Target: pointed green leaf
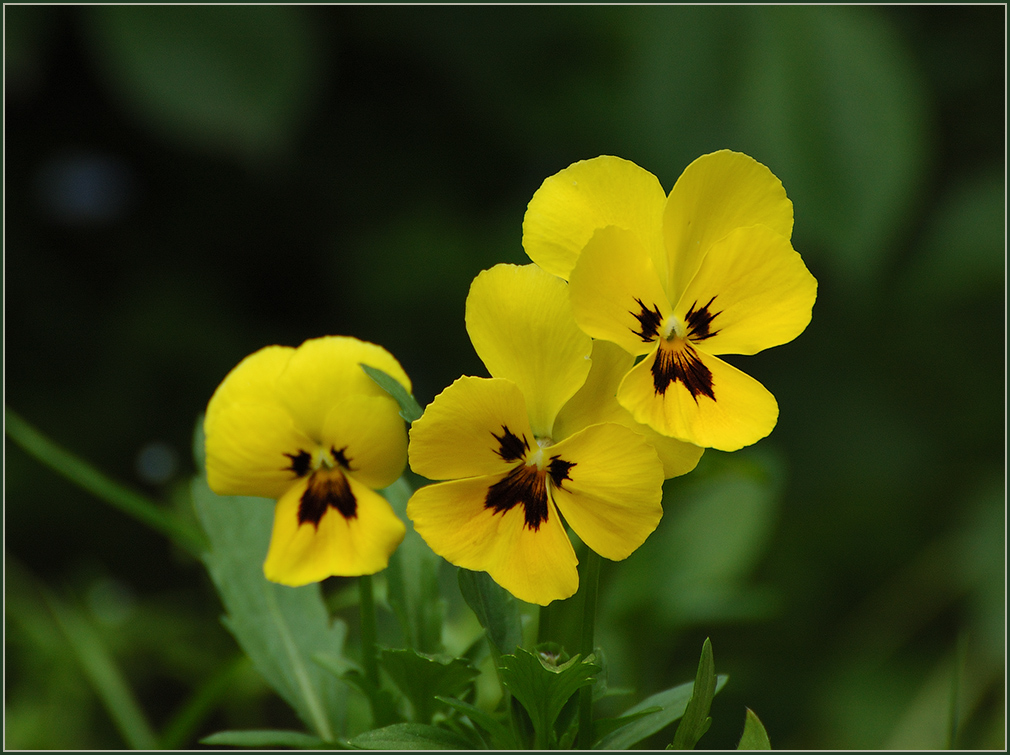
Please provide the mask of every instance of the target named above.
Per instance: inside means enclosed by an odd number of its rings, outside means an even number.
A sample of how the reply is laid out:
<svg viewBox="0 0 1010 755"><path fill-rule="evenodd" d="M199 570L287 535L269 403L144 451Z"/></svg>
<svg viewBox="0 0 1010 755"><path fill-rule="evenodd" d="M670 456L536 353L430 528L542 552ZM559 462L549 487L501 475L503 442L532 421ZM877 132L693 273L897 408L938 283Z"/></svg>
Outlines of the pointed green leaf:
<svg viewBox="0 0 1010 755"><path fill-rule="evenodd" d="M377 727L403 721L403 717L399 711L399 699L388 689L376 687L362 672L357 666L342 656L325 653L317 653L312 657L315 662L338 678L360 690L368 700L371 706L373 726Z"/></svg>
<svg viewBox="0 0 1010 755"><path fill-rule="evenodd" d="M706 638L704 642L691 698L673 740L672 749L693 749L700 738L706 733L711 724L709 714L711 703L716 691L716 682L713 656L710 639Z"/></svg>
<svg viewBox="0 0 1010 755"><path fill-rule="evenodd" d="M501 750L512 750L519 749L514 736L509 728L503 723L499 721L489 712L470 704L455 698L439 697L438 699L458 712L468 717L473 724L487 733L489 739L486 743L490 749Z"/></svg>
<svg viewBox="0 0 1010 755"><path fill-rule="evenodd" d="M199 744L218 746L227 746L246 747L262 749L273 749L279 747L284 747L302 749L324 749L327 743L315 736L303 732L290 730L233 730L214 733L201 739Z"/></svg>
<svg viewBox="0 0 1010 755"><path fill-rule="evenodd" d="M624 715L614 718L602 718L594 720L594 741L600 740L640 719L653 714L662 712L663 709L657 706L651 706L638 712Z"/></svg>
<svg viewBox="0 0 1010 755"><path fill-rule="evenodd" d="M399 723L379 729L368 731L349 740L351 746L362 749L387 750L424 750L447 749L472 749L472 743L457 733L427 724Z"/></svg>
<svg viewBox="0 0 1010 755"><path fill-rule="evenodd" d="M651 709L659 708L661 710L643 715L602 737L594 745L594 749L613 750L629 749L648 737L652 736L683 716L693 692L694 682L688 682L652 695L626 711L621 718L633 716ZM728 679L727 675L719 675L716 680L716 694L722 689Z"/></svg>
<svg viewBox="0 0 1010 755"><path fill-rule="evenodd" d="M561 665L556 666L545 661L542 656L517 647L515 655L502 655L501 678L506 687L527 711L532 721L536 738L535 749L547 749L556 744L556 736L553 730L554 724L568 700L582 687L591 684L600 667L590 660L583 661L578 655Z"/></svg>
<svg viewBox="0 0 1010 755"><path fill-rule="evenodd" d="M291 705L312 731L325 741L333 741L343 728L347 687L312 660L319 653L342 655L347 626L342 621L331 621L317 584L294 588L271 583L263 576L263 566L271 532L274 503L268 499L218 496L210 490L204 477L194 479L191 489L198 516L211 544L204 561L226 610L224 622L265 680Z"/></svg>
<svg viewBox="0 0 1010 755"><path fill-rule="evenodd" d="M415 530L406 513L406 506L412 492L407 482L401 477L395 484L381 491L407 528L404 540L392 555L385 573L388 590L388 600L400 623L406 645L420 652L436 653L442 650L441 637L443 618L443 600L439 593L438 574L443 562L430 548Z"/></svg>
<svg viewBox="0 0 1010 755"><path fill-rule="evenodd" d="M395 379L380 369L361 363L361 367L370 378L394 398L400 406L400 416L410 425L422 416L423 410L411 394Z"/></svg>
<svg viewBox="0 0 1010 755"><path fill-rule="evenodd" d="M772 749L768 735L762 723L756 714L747 707L744 729L737 750L768 750Z"/></svg>
<svg viewBox="0 0 1010 755"><path fill-rule="evenodd" d="M488 639L500 653L512 653L522 642L521 618L518 605L514 597L492 580L486 572L474 572L460 568L458 572L458 581L463 598L476 615L480 624L487 631Z"/></svg>
<svg viewBox="0 0 1010 755"><path fill-rule="evenodd" d="M399 689L410 701L414 709L414 720L418 723L429 723L436 710L436 695L450 696L457 695L469 685L480 672L466 661L458 658L442 659L407 649L382 649L382 665Z"/></svg>

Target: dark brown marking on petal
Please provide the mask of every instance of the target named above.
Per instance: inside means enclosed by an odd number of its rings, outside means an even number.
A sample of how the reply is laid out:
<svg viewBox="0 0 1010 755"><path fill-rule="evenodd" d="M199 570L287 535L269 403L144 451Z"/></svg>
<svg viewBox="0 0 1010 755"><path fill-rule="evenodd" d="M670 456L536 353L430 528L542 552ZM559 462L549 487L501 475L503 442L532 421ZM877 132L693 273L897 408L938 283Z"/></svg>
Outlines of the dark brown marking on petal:
<svg viewBox="0 0 1010 755"><path fill-rule="evenodd" d="M641 338L642 342L650 342L654 340L658 337L663 318L658 305L653 304L653 309L648 309L641 299L635 299L640 308L640 312L636 314L634 311L629 311L639 322L641 330L637 331L632 329L633 333Z"/></svg>
<svg viewBox="0 0 1010 755"><path fill-rule="evenodd" d="M552 456L548 468L551 479L556 487L562 488L562 481L571 479L568 473L572 467L576 466L576 462L569 462L562 459L558 456Z"/></svg>
<svg viewBox="0 0 1010 755"><path fill-rule="evenodd" d="M336 508L345 519L356 518L356 500L345 476L339 469L326 470L322 469L313 473L309 480L308 485L301 499L298 513L299 525L309 522L318 529L318 525L329 507Z"/></svg>
<svg viewBox="0 0 1010 755"><path fill-rule="evenodd" d="M670 384L681 381L697 403L699 395L704 395L715 401L712 373L704 364L689 343L682 342L671 349L660 346L651 369L653 374L654 386L656 395L664 395Z"/></svg>
<svg viewBox="0 0 1010 755"><path fill-rule="evenodd" d="M495 453L499 455L504 461L508 462L520 460L530 448L528 441L524 434L521 439L511 432L507 426L502 425L503 434L500 436L492 432L491 433L500 444L499 448Z"/></svg>
<svg viewBox="0 0 1010 755"><path fill-rule="evenodd" d="M686 316L687 324L687 337L693 341L699 341L704 340L717 334L719 330L711 330L711 323L721 312L710 312L710 308L716 296L713 296L705 305L696 311L697 301L695 301Z"/></svg>
<svg viewBox="0 0 1010 755"><path fill-rule="evenodd" d="M520 503L524 509L525 526L534 531L538 531L541 523L548 518L549 510L545 474L533 466L519 464L488 489L485 500L485 508L493 509L496 514L508 511Z"/></svg>
<svg viewBox="0 0 1010 755"><path fill-rule="evenodd" d="M291 460L291 464L286 469L295 473L296 477L302 477L310 471L311 465L311 455L307 452L303 450L299 450L298 454L283 454Z"/></svg>
<svg viewBox="0 0 1010 755"><path fill-rule="evenodd" d="M337 463L344 469L351 470L350 459L347 458L346 453L348 447L346 446L338 450L335 447L331 447L330 452L333 459Z"/></svg>

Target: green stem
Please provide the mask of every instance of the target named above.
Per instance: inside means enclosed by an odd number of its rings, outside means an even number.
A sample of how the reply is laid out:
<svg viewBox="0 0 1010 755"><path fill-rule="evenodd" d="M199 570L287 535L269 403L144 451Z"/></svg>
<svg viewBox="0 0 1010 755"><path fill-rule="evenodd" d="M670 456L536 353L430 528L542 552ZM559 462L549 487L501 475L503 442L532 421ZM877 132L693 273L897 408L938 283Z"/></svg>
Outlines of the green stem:
<svg viewBox="0 0 1010 755"><path fill-rule="evenodd" d="M585 591L583 609L583 619L580 646L580 654L583 661L595 651L595 625L601 557L591 549L587 548L584 573L581 578L581 586ZM577 742L577 749L591 749L593 741L593 685L589 684L580 689L579 710L579 724Z"/></svg>
<svg viewBox="0 0 1010 755"><path fill-rule="evenodd" d="M174 542L198 558L206 548L206 542L198 531L181 520L175 515L144 496L129 489L100 472L84 460L61 447L9 409L5 407L5 428L7 436L22 449L38 461L80 487L125 513L167 536Z"/></svg>
<svg viewBox="0 0 1010 755"><path fill-rule="evenodd" d="M379 681L375 609L373 596L372 579L370 575L363 575L358 578L360 597L360 625L362 661L366 680L372 685L375 690L379 690Z"/></svg>

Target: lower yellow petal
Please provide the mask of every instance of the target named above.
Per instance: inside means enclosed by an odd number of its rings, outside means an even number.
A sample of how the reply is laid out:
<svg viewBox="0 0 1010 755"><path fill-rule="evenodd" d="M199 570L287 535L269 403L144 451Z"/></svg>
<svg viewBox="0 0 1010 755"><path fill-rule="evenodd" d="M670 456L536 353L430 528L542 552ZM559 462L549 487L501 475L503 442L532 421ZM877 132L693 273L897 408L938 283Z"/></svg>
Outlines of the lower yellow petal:
<svg viewBox="0 0 1010 755"><path fill-rule="evenodd" d="M296 476L290 469L291 457L286 455L314 447L314 443L296 426L290 413L278 398L276 387L277 379L287 366L295 350L288 347L272 346L261 349L247 357L231 370L216 390L209 402L204 422L206 461L210 487L220 495L244 495L277 498L290 487Z"/></svg>
<svg viewBox="0 0 1010 755"><path fill-rule="evenodd" d="M303 478L278 500L269 550L263 570L268 580L291 586L299 586L320 581L330 576L357 576L376 573L387 567L389 557L403 539L406 527L383 497L349 476L346 480L353 503L353 515L348 517L334 505L326 505L317 521L300 521L300 511L311 477Z"/></svg>
<svg viewBox="0 0 1010 755"><path fill-rule="evenodd" d="M593 343L592 366L584 387L567 403L558 416L552 437L560 441L593 424L612 422L624 425L641 435L654 447L663 464L665 477L670 478L688 473L696 467L704 450L694 444L660 434L650 427L636 421L628 410L619 404L616 397L621 381L634 364L634 357L615 344L606 341L598 340Z"/></svg>
<svg viewBox="0 0 1010 755"><path fill-rule="evenodd" d="M801 333L809 323L816 295L817 283L787 238L764 226L736 229L711 247L675 309L675 313L691 332L694 313L704 311L701 323L706 333L698 347L712 354L754 354L766 348L786 343Z"/></svg>
<svg viewBox="0 0 1010 755"><path fill-rule="evenodd" d="M586 245L570 275L570 296L576 321L588 335L616 343L631 354L644 354L650 349L650 342L662 335L664 321L671 315L672 309L649 254L635 234L614 225L596 232Z"/></svg>
<svg viewBox="0 0 1010 755"><path fill-rule="evenodd" d="M578 588L577 559L557 510L550 506L547 516L535 531L526 526L524 508L520 505L498 513L485 505L489 488L500 480L502 476L484 476L430 485L416 491L408 503L407 514L416 529L433 551L457 566L476 571L485 571L500 585L521 600L541 605L570 597Z"/></svg>
<svg viewBox="0 0 1010 755"><path fill-rule="evenodd" d="M691 358L697 360L693 368L707 374L700 389L690 389L690 380L673 379L662 389L658 387L654 373L655 353L642 360L625 377L618 391L618 401L629 410L636 420L650 426L659 433L685 440L700 446L732 451L754 443L769 434L777 421L778 409L774 396L757 381L719 358L695 350Z"/></svg>
<svg viewBox="0 0 1010 755"><path fill-rule="evenodd" d="M510 381L497 378L480 378L465 376L458 379L435 398L411 427L408 453L411 468L416 474L435 480L442 480L483 475L504 473L519 456L502 458L502 442L510 435L523 448L533 447L535 442L526 411L525 401L518 387Z"/></svg>
<svg viewBox="0 0 1010 755"><path fill-rule="evenodd" d="M564 477L551 486L553 498L569 525L592 550L611 560L622 560L636 550L655 529L662 516L663 467L654 449L643 436L622 425L608 423L591 426L544 451L552 458L557 457L568 464Z"/></svg>

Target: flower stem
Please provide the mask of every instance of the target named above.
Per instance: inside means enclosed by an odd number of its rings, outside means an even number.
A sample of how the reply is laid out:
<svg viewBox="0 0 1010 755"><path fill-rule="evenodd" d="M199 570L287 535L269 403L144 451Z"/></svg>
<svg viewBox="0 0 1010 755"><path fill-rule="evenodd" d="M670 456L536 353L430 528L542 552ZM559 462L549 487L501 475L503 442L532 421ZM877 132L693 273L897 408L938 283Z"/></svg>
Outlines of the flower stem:
<svg viewBox="0 0 1010 755"><path fill-rule="evenodd" d="M379 689L379 679L377 655L376 626L376 620L371 575L363 575L358 578L360 601L360 625L362 661L366 680L377 690Z"/></svg>
<svg viewBox="0 0 1010 755"><path fill-rule="evenodd" d="M591 549L587 548L585 563L585 573L580 579L585 589L582 630L579 650L583 662L595 649L595 624L601 557ZM593 737L593 685L589 684L580 689L579 710L579 724L577 740L577 749L591 749Z"/></svg>

